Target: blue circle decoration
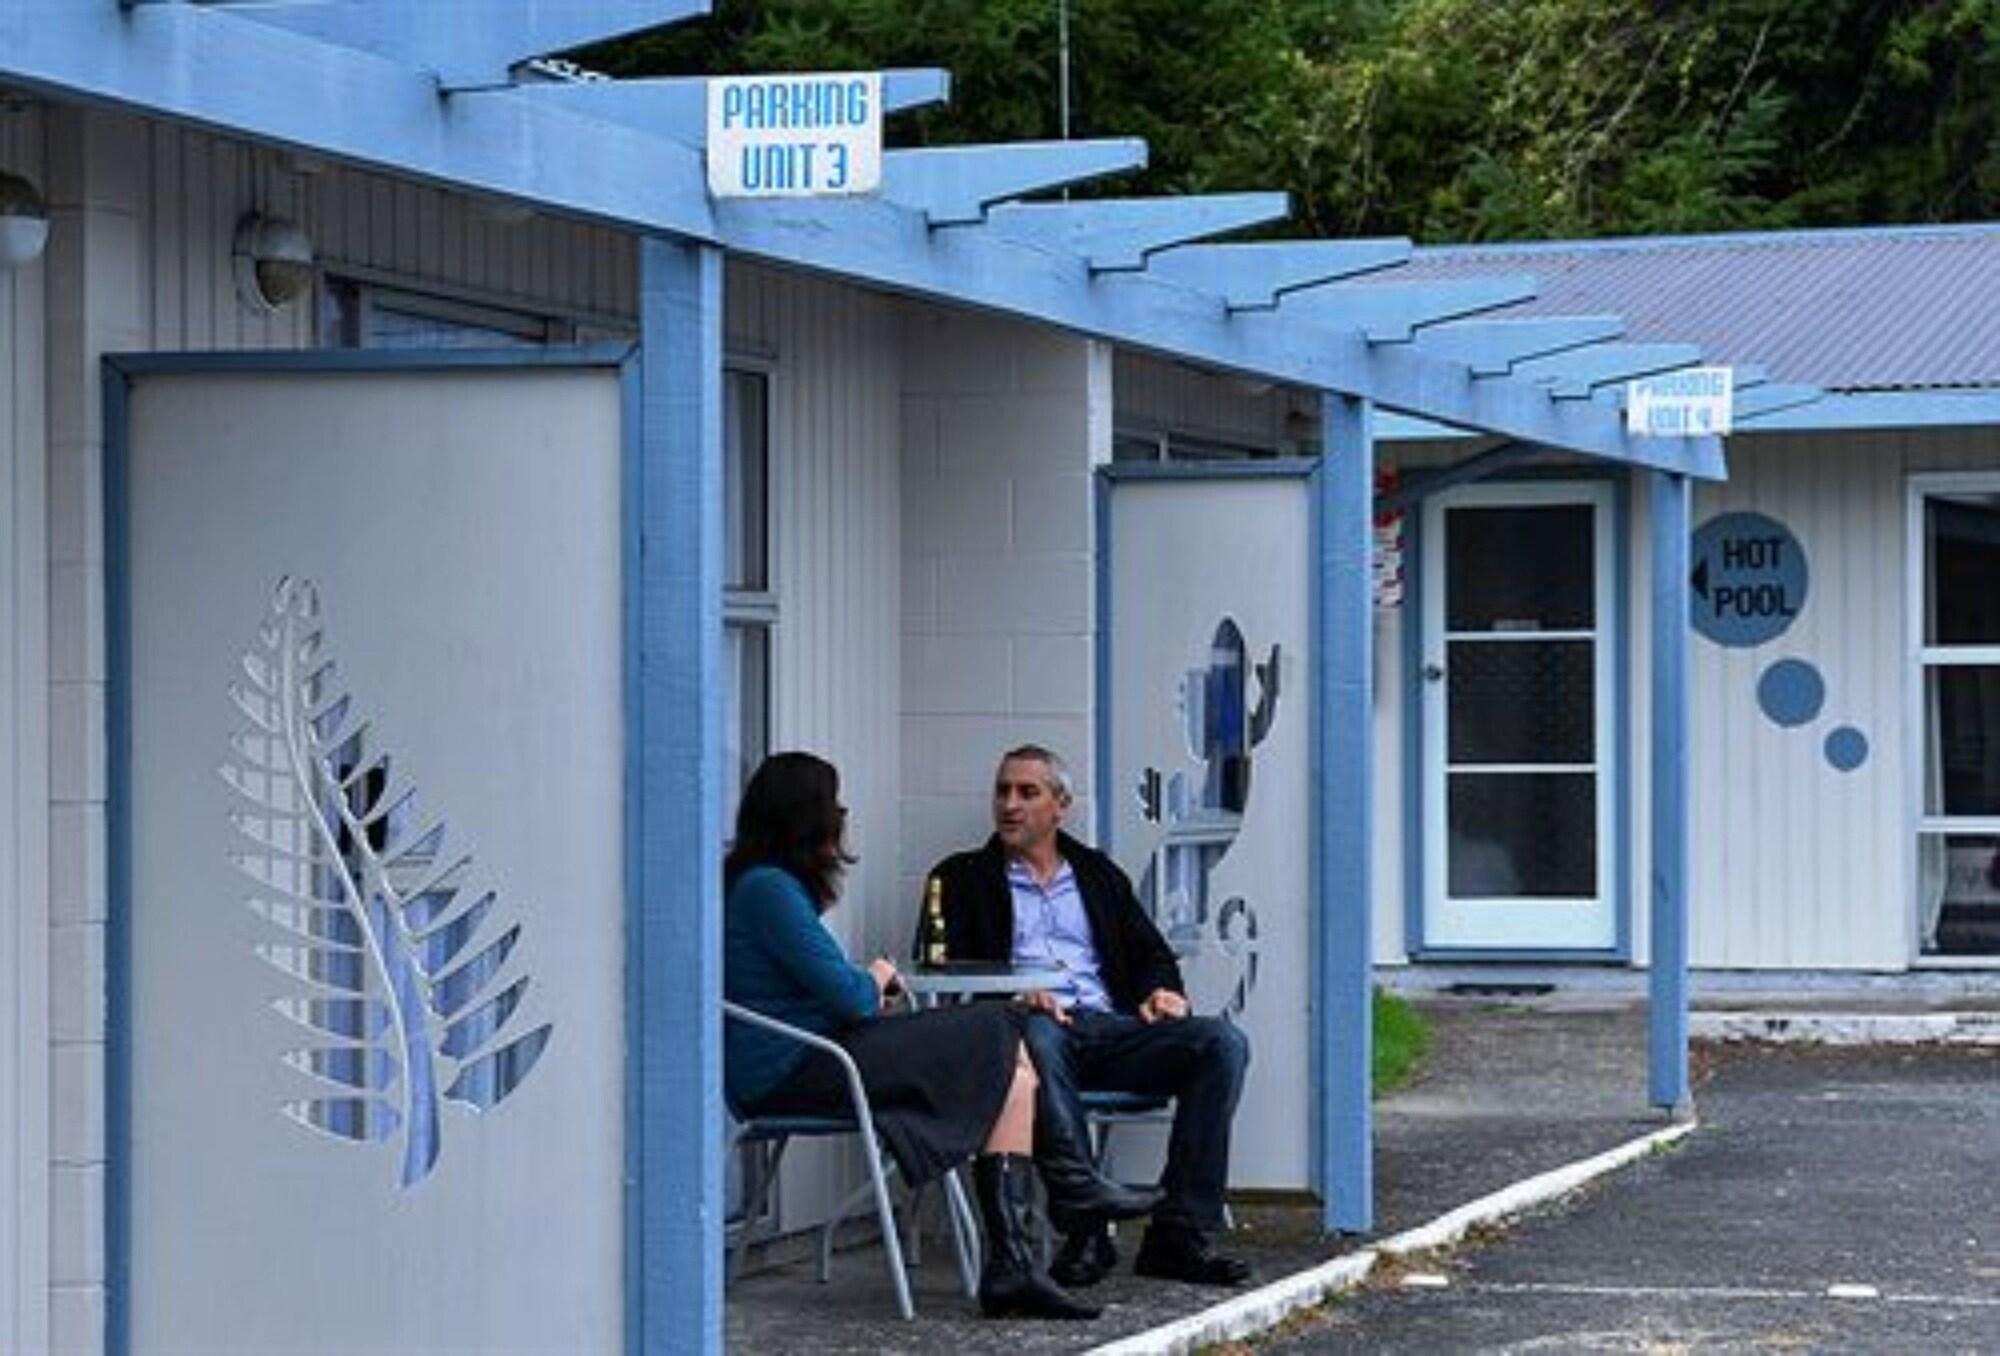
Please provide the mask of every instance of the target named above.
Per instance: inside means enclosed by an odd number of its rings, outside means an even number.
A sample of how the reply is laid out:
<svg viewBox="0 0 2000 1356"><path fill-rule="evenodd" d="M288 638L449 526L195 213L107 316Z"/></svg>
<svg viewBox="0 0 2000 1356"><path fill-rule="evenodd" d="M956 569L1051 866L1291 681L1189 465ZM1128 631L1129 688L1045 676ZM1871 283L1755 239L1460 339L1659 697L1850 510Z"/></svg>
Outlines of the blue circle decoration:
<svg viewBox="0 0 2000 1356"><path fill-rule="evenodd" d="M1806 724L1815 718L1823 707L1826 693L1825 682L1816 667L1803 660L1785 658L1767 667L1758 682L1757 695L1760 706L1767 718L1783 727L1794 727Z"/></svg>
<svg viewBox="0 0 2000 1356"><path fill-rule="evenodd" d="M1829 764L1840 772L1850 772L1858 768L1866 761L1869 751L1868 742L1864 734L1853 726L1841 726L1830 732L1824 743L1824 752Z"/></svg>
<svg viewBox="0 0 2000 1356"><path fill-rule="evenodd" d="M1692 624L1699 633L1724 646L1746 648L1763 644L1783 634L1804 608L1809 584L1808 560L1797 538L1782 524L1764 514L1735 511L1707 520L1693 536L1690 609Z"/></svg>

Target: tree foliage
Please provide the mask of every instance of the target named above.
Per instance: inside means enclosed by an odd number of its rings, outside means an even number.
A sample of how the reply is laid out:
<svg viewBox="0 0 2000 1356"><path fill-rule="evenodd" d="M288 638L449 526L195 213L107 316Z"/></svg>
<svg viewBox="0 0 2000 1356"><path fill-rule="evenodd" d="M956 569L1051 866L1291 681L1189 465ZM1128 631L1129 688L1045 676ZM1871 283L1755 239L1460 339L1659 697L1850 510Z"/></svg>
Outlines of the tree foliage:
<svg viewBox="0 0 2000 1356"><path fill-rule="evenodd" d="M1293 230L1332 235L1394 233L1441 241L1963 220L2000 215L2000 0L1142 0L1070 0L1072 134L1145 136L1153 148L1150 168L1111 187L1119 193L1284 188L1294 195ZM1053 137L1059 132L1058 0L720 0L711 19L586 53L588 63L617 75L944 65L955 73L951 107L912 115L894 135L901 145Z"/></svg>

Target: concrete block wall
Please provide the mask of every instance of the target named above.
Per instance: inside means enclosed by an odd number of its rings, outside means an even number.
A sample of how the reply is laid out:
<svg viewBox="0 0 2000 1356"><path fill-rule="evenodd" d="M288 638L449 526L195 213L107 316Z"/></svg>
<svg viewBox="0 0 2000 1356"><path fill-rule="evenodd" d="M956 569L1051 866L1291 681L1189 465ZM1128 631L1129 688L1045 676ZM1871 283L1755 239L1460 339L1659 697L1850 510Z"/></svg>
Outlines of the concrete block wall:
<svg viewBox="0 0 2000 1356"><path fill-rule="evenodd" d="M139 123L112 115L62 109L49 119L48 160L52 229L47 264L47 422L49 906L49 1335L55 1352L93 1352L102 1347L106 1272L103 1227L105 1191L105 1048L106 790L103 469L101 355L147 348L141 224L145 209Z"/></svg>
<svg viewBox="0 0 2000 1356"><path fill-rule="evenodd" d="M994 317L914 306L906 308L902 445L903 708L899 892L891 908L907 909L896 938L906 940L925 872L941 854L982 841L990 829L987 801L995 760L1008 747L1031 740L1058 749L1070 763L1080 791L1070 826L1091 839L1096 789L1093 746L1096 586L1093 468L1110 458L1113 365L1107 346Z"/></svg>

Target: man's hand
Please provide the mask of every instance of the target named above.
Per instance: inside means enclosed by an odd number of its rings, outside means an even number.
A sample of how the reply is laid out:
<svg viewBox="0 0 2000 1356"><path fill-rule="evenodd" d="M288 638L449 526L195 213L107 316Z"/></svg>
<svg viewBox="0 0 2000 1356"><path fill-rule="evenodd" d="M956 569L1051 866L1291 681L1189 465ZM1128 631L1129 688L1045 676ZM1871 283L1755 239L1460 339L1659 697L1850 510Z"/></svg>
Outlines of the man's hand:
<svg viewBox="0 0 2000 1356"><path fill-rule="evenodd" d="M1060 1024L1069 1025L1072 1018L1054 993L1043 990L1031 990L1019 994L1016 1001L1030 1010L1039 1011L1047 1014Z"/></svg>
<svg viewBox="0 0 2000 1356"><path fill-rule="evenodd" d="M1164 988L1154 990L1139 1006L1138 1015L1142 1021L1149 1024L1163 1020L1177 1020L1187 1016L1189 1009L1186 998L1181 994Z"/></svg>

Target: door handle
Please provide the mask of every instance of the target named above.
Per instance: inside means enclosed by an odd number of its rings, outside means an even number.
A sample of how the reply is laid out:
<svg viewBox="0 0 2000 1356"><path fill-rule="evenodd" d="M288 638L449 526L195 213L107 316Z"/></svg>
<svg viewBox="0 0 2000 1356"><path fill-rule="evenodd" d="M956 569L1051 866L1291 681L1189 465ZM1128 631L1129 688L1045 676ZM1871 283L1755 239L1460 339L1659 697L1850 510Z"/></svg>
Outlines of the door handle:
<svg viewBox="0 0 2000 1356"><path fill-rule="evenodd" d="M1445 673L1443 666L1431 661L1423 666L1422 675L1425 680L1432 683L1440 682L1443 678Z"/></svg>

